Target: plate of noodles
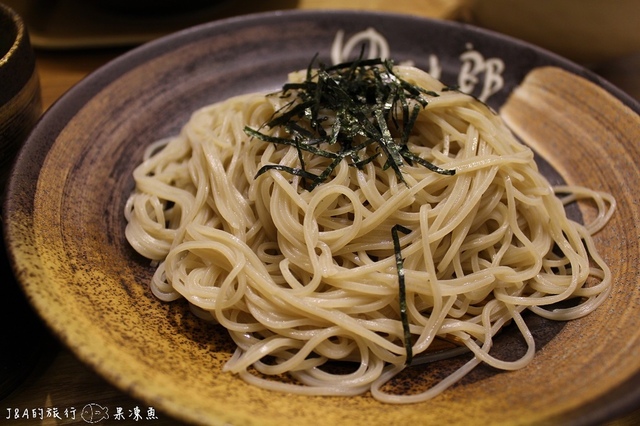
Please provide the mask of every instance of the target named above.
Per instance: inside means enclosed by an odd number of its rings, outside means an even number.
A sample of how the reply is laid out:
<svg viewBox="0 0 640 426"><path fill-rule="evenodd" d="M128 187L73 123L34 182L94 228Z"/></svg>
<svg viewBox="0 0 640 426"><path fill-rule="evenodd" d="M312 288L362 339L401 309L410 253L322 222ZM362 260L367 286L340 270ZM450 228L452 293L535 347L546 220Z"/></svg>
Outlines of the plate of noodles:
<svg viewBox="0 0 640 426"><path fill-rule="evenodd" d="M6 239L15 272L34 307L63 343L113 385L179 420L195 424L236 425L316 424L318 417L328 424L595 424L628 413L640 404L640 216L639 103L585 69L533 46L467 25L400 15L341 11L292 11L243 16L195 27L138 47L88 76L51 107L30 136L12 174L4 211Z"/></svg>

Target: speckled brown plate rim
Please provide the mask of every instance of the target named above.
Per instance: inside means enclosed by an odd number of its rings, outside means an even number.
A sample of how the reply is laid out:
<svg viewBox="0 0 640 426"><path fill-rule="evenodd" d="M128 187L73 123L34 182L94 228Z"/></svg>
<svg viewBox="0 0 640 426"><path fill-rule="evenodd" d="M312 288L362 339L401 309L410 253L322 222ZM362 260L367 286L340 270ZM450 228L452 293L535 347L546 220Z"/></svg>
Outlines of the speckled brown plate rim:
<svg viewBox="0 0 640 426"><path fill-rule="evenodd" d="M551 65L566 69L600 86L638 114L640 108L637 102L607 82L587 70L564 59L523 42L466 25L393 14L349 11L287 11L244 16L198 26L152 42L123 55L97 71L74 87L50 108L38 125L20 155L13 173L4 212L4 225L10 252L26 248L16 248L14 244L29 244L27 233L22 229L24 239L17 238L8 222L13 219L33 216L33 200L40 171L50 148L72 118L92 99L108 85L138 66L196 41L213 37L232 34L236 31L258 25L275 27L294 21L299 23L312 22L316 25L335 29L336 22L349 24L352 28L374 26L394 28L397 33L420 27L445 34L455 39L473 40L476 48L512 59L509 80L502 91L488 102L498 108L513 88L517 86L528 72L534 68ZM570 412L562 413L561 418L578 424L596 422L613 417L637 407L640 397L640 391L637 385L640 380L639 371L612 392L600 399ZM17 264L15 270L27 294L55 333L83 360L92 366L108 380L124 390L128 390L142 398L148 397L148 389L127 382L127 378L100 368L99 355L83 353L83 342L70 341L64 330L39 302L34 290L39 284L28 280L28 266ZM167 406L168 412L195 421L203 414L190 415L179 412L179 407ZM245 91L259 88L263 81L249 81L247 87L235 87L233 91ZM449 43L435 47L436 53L447 59ZM184 119L176 120L176 126L182 125ZM393 37L390 29L385 34ZM235 58L223 58L231 62ZM409 49L402 54L413 52ZM329 47L322 45L323 51Z"/></svg>

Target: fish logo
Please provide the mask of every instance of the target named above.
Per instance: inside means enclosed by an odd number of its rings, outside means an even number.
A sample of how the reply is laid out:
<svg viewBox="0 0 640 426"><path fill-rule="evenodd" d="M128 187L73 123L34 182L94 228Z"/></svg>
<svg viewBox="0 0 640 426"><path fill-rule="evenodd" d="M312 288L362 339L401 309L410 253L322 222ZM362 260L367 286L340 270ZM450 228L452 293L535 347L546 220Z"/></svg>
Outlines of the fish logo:
<svg viewBox="0 0 640 426"><path fill-rule="evenodd" d="M81 414L81 418L87 423L93 424L109 418L108 411L108 407L103 407L98 404L94 403L89 403L83 407Z"/></svg>

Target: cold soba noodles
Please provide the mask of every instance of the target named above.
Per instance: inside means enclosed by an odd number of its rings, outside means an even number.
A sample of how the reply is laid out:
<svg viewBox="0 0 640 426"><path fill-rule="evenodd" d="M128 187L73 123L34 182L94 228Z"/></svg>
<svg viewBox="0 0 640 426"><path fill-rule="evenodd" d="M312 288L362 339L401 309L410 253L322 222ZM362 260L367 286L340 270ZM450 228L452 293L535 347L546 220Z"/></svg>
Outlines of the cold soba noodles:
<svg viewBox="0 0 640 426"><path fill-rule="evenodd" d="M135 249L158 265L150 287L155 295L166 302L186 297L196 314L225 326L238 348L223 368L255 385L274 390L311 395L357 395L369 391L380 401L399 403L419 402L436 396L481 363L505 370L523 369L534 357L535 342L521 315L525 309L555 321L582 317L600 305L610 291L611 273L595 249L592 237L614 213L615 201L611 196L579 187L553 188L537 169L532 150L517 141L497 115L475 98L448 88L421 70L374 59L293 73L281 92L274 94L257 93L239 96L197 110L178 135L151 145L134 173L136 188L126 206L126 238ZM467 351L473 356L453 374L421 394L399 395L383 392L383 385L409 365ZM506 362L491 355L492 339L507 322L516 324L528 348L520 359ZM585 227L567 218L563 202L589 198L599 209L596 219ZM563 308L545 307L569 299L577 300ZM453 349L435 352L444 342ZM335 364L349 366L337 371Z"/></svg>

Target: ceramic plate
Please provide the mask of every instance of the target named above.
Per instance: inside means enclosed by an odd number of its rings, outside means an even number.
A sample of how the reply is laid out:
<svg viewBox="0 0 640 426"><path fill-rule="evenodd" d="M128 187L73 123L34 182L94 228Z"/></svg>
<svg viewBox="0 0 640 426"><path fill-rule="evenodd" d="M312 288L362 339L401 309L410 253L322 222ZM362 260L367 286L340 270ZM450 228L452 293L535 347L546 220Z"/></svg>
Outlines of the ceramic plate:
<svg viewBox="0 0 640 426"><path fill-rule="evenodd" d="M460 24L387 14L322 11L297 11L244 16L192 28L135 49L90 75L53 105L35 129L20 156L11 180L5 212L5 229L14 269L30 300L52 330L81 359L118 388L179 419L193 423L245 425L316 424L319 418L326 424L470 424L597 423L632 410L640 403L640 322L639 253L640 123L637 103L584 69L526 44ZM610 191L617 197L619 207L609 225L597 237L598 247L614 273L615 288L603 306L586 318L567 323L551 323L528 316L537 342L538 353L530 367L514 372L498 372L482 366L439 397L421 404L388 406L369 397L310 397L281 394L255 388L220 369L234 349L223 330L193 318L184 302L161 303L152 296L147 286L152 270L147 261L135 254L124 239L123 205L133 186L131 173L148 143L177 132L196 108L242 93L280 88L290 70L306 68L315 53L327 64L338 33L343 35L339 57L349 56L349 42L367 29L379 36L366 49L375 54L388 51L395 61L410 61L440 77L448 85L458 85L501 111L520 138L537 150L550 178ZM419 386L420 379L437 373L439 366L435 365L422 369L416 379L407 378L409 387ZM504 353L519 350L508 330L502 336Z"/></svg>

